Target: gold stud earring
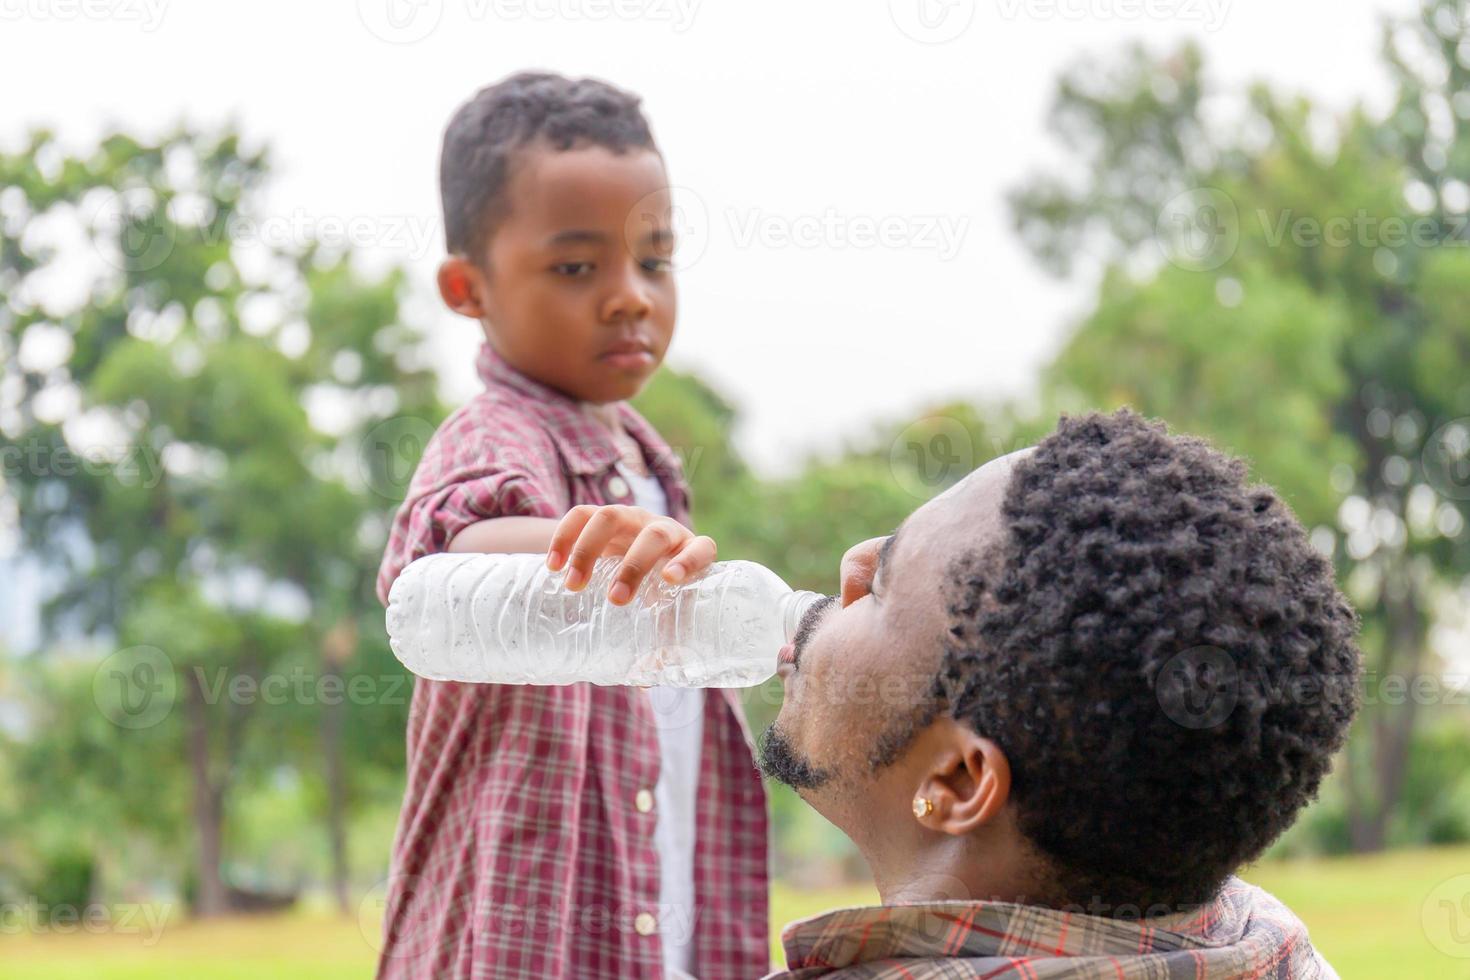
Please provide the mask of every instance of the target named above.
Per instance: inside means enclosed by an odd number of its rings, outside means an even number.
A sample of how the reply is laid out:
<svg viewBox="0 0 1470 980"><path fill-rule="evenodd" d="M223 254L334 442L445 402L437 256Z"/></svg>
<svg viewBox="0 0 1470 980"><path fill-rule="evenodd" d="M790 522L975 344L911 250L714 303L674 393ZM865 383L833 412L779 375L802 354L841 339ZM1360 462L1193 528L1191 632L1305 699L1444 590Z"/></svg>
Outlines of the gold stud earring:
<svg viewBox="0 0 1470 980"><path fill-rule="evenodd" d="M913 802L913 812L917 818L922 819L933 812L934 807L932 801L924 797L916 797Z"/></svg>

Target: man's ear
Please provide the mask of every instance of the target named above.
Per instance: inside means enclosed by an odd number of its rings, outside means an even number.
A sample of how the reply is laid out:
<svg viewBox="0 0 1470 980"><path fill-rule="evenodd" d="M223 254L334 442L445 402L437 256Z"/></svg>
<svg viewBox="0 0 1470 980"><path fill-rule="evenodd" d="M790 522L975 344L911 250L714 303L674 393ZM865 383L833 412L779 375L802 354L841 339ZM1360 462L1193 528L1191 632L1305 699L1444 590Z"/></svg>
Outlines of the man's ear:
<svg viewBox="0 0 1470 980"><path fill-rule="evenodd" d="M458 254L452 254L441 262L438 270L437 281L441 297L448 308L457 313L477 320L485 318L488 301L488 284L482 272L473 262Z"/></svg>
<svg viewBox="0 0 1470 980"><path fill-rule="evenodd" d="M1011 775L1008 759L997 744L950 718L936 719L943 746L933 766L920 784L916 796L932 802L932 810L922 806L916 807L916 816L926 827L956 836L965 835L992 821L1000 814L1009 798Z"/></svg>

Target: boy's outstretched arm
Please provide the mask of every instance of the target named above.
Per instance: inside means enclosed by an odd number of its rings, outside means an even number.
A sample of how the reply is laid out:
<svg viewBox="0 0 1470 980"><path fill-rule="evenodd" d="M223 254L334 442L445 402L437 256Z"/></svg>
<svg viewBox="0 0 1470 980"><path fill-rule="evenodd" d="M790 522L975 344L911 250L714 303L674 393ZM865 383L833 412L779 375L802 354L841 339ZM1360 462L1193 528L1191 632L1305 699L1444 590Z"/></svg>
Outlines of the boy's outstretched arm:
<svg viewBox="0 0 1470 980"><path fill-rule="evenodd" d="M466 527L450 540L446 551L453 553L543 553L547 551L559 521L551 518L512 516L479 521Z"/></svg>
<svg viewBox="0 0 1470 980"><path fill-rule="evenodd" d="M708 536L698 536L677 521L637 507L621 505L581 505L573 508L561 520L520 516L488 519L470 525L450 540L447 551L454 553L546 553L548 569L556 572L567 566L566 586L574 591L586 586L595 560L601 557L622 557L609 589L609 598L615 605L629 602L643 580L660 562L667 561L661 572L665 581L676 584L707 568L716 558L716 543Z"/></svg>

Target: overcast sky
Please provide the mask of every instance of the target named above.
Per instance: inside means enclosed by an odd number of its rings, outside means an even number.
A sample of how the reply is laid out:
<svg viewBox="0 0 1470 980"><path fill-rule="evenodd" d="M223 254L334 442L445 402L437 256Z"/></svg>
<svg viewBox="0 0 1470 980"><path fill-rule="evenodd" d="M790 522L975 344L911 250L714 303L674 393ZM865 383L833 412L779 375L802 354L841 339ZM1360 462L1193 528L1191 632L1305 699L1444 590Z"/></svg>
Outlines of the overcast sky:
<svg viewBox="0 0 1470 980"><path fill-rule="evenodd" d="M1261 78L1336 106L1383 102L1388 82L1378 66L1378 25L1384 14L1412 11L1412 0L869 0L860 3L709 0L345 0L330 2L159 0L0 0L0 140L12 147L29 126L44 125L83 141L111 122L149 132L184 118L205 124L235 117L250 137L270 141L277 165L270 203L285 230L351 222L376 262L405 262L426 298L441 248L435 183L439 137L450 112L476 88L515 70L536 67L604 77L642 94L679 195L687 241L680 260L681 318L668 363L699 370L737 403L743 415L740 444L761 469L775 473L881 417L912 413L936 399L1021 393L1085 304L1086 289L1060 286L1037 269L1010 229L1003 194L1055 155L1042 126L1058 72L1080 55L1109 53L1135 37L1163 46L1191 36L1202 42L1214 75L1230 84ZM476 325L425 303L447 396L457 402L472 392Z"/></svg>

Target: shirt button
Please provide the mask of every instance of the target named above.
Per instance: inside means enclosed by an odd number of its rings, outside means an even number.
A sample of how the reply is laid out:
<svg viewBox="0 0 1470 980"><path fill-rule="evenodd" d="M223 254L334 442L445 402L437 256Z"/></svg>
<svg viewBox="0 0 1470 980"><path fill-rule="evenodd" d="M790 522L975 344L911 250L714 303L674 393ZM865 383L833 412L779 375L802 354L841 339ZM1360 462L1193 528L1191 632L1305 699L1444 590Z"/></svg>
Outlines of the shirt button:
<svg viewBox="0 0 1470 980"><path fill-rule="evenodd" d="M647 813L653 810L654 804L654 796L648 789L641 789L636 793L634 802L636 809L642 813Z"/></svg>
<svg viewBox="0 0 1470 980"><path fill-rule="evenodd" d="M623 497L629 494L629 484L620 476L614 475L608 482L607 487L610 494L615 497Z"/></svg>
<svg viewBox="0 0 1470 980"><path fill-rule="evenodd" d="M657 921L652 914L645 912L637 915L634 921L634 927L637 933L642 936L652 936L657 930Z"/></svg>

